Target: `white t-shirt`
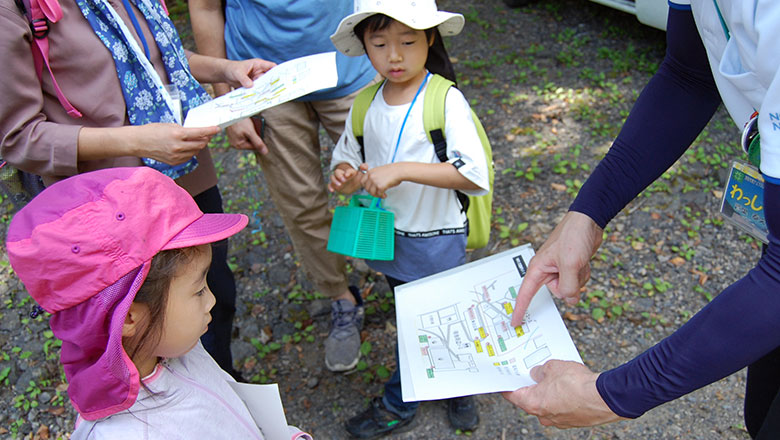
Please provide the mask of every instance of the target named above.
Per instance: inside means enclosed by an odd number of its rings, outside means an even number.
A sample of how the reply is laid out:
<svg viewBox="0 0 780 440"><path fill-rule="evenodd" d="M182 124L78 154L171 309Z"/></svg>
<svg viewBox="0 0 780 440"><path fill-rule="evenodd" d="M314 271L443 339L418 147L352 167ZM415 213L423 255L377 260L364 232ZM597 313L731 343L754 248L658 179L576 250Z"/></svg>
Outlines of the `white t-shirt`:
<svg viewBox="0 0 780 440"><path fill-rule="evenodd" d="M463 228L466 218L453 190L408 182L404 182L396 187L389 189L383 207L395 213L395 230L406 233L436 233L443 230ZM461 92L453 87L448 91L445 103L445 133L448 163L458 164L458 172L482 189L474 191L462 191L470 195L486 195L489 188L487 161L472 118L470 108ZM391 163L403 120L411 104L393 106L386 103L383 96L384 84L378 91L367 112L364 123L364 141L366 162L370 168ZM433 146L428 140L423 127L423 101L425 89L423 89L409 114L396 155L395 162L440 163ZM336 146L332 157L331 170L341 163L347 163L357 169L361 163L360 146L353 134L350 111L344 131Z"/></svg>
<svg viewBox="0 0 780 440"><path fill-rule="evenodd" d="M726 33L713 0L672 0L669 4L673 7L691 8L700 35L707 52L714 78L724 103L735 123L741 131L754 111L759 111L759 131L761 138L761 171L772 178L780 179L780 0L716 0L731 38L726 38Z"/></svg>

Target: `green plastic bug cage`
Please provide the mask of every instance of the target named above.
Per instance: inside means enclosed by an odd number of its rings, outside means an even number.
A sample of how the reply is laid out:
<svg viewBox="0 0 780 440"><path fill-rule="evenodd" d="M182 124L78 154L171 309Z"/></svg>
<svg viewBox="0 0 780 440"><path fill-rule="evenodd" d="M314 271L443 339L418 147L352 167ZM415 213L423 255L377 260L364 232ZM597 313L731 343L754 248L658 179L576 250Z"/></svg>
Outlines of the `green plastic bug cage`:
<svg viewBox="0 0 780 440"><path fill-rule="evenodd" d="M392 260L394 256L394 214L381 207L382 199L366 195L353 195L348 206L341 206L336 208L333 216L327 248L329 251L357 258L376 260Z"/></svg>

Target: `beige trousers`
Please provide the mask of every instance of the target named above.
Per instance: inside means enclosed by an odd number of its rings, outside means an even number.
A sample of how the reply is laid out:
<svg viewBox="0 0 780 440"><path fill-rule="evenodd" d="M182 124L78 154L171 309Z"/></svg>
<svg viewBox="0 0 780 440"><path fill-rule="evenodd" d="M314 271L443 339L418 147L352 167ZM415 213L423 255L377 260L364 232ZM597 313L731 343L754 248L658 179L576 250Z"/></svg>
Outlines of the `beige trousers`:
<svg viewBox="0 0 780 440"><path fill-rule="evenodd" d="M258 155L258 160L265 176L269 192L281 216L305 270L319 292L331 298L338 296L347 291L347 280L344 256L326 251L332 216L328 208L327 182L323 176L319 135L319 126L323 127L334 142L338 140L344 129L345 120L354 99L359 91L344 97L332 100L303 102L288 102L261 112L261 116L265 119L264 140L270 152L266 155ZM258 129L259 122L254 120Z"/></svg>

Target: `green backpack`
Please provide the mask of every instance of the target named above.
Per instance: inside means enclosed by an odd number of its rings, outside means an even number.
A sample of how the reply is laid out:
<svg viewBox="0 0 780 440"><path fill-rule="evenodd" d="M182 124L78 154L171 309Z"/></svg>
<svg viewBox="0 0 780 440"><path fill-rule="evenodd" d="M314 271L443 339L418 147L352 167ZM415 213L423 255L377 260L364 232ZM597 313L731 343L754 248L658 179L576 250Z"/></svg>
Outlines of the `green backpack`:
<svg viewBox="0 0 780 440"><path fill-rule="evenodd" d="M467 214L468 224L468 230L467 249L478 249L486 246L490 237L494 180L494 170L491 146L484 129L476 114L472 111L472 118L477 130L481 142L488 166L489 181L490 189L488 194L481 196L469 196L456 190L457 197ZM445 101L447 93L454 83L437 74L432 76L425 92L423 114L423 123L428 139L434 146L437 156L442 163L448 160L446 153L447 145L444 135L445 119ZM354 100L351 119L353 132L360 146L361 159L365 162L365 154L363 142L364 119L368 109L382 83L377 83L363 90Z"/></svg>

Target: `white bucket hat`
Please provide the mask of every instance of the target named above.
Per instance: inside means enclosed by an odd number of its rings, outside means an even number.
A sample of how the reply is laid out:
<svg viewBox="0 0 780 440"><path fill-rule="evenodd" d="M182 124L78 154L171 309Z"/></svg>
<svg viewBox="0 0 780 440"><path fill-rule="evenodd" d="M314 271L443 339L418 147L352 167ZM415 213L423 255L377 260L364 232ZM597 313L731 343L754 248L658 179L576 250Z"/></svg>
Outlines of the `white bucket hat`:
<svg viewBox="0 0 780 440"><path fill-rule="evenodd" d="M466 22L462 14L438 11L435 0L355 0L354 7L354 13L344 18L340 23L336 31L330 38L337 49L347 56L358 56L365 53L364 46L354 32L354 27L359 23L370 16L377 14L384 14L400 22L413 29L420 30L430 29L437 26L442 36L458 35Z"/></svg>

